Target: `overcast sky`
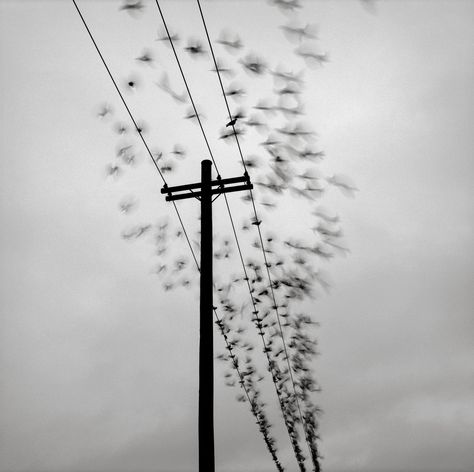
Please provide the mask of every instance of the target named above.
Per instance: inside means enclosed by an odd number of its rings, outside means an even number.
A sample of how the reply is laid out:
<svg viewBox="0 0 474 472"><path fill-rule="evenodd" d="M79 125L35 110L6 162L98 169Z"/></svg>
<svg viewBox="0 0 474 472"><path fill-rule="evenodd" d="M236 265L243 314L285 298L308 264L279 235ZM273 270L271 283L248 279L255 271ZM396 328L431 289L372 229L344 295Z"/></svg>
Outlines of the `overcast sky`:
<svg viewBox="0 0 474 472"><path fill-rule="evenodd" d="M158 261L146 240L126 241L120 235L129 225L176 217L159 192L162 184L141 149L137 166L118 179L106 178L106 166L113 161L118 140L109 121L97 118L100 103L110 103L115 117L128 119L71 1L0 0L0 88L2 137L0 166L1 230L0 472L193 471L197 469L197 398L198 308L196 288L165 291L153 270ZM306 1L299 17L318 26L318 48L329 53L330 63L306 71L305 110L318 135L318 146L326 152L325 171L350 175L360 189L355 199L345 199L334 189L323 203L341 215L349 254L327 264L333 289L304 306L321 325L317 332L321 354L313 367L324 391L314 398L324 411L320 426L323 471L434 472L474 471L473 221L473 60L474 1L379 1L375 9L355 1ZM121 85L131 72L143 78L141 96L127 95L138 115L153 123L149 138L158 149L170 150L175 142L187 147L188 157L170 184L199 180L200 161L208 155L195 125L184 121L174 102L160 95L153 83L166 71L174 88L183 89L171 51L155 41L160 20L152 1L138 19L118 10L119 1L78 0L94 34ZM246 404L235 401L239 389L226 387L218 364L216 379L216 459L219 472L271 472L273 464ZM291 46L279 28L286 16L263 1L202 1L213 39L224 26L239 33L247 49L299 71ZM208 118L206 125L223 169L229 176L242 172L234 149L217 140L219 123L227 117L210 63L183 59L192 87ZM162 2L170 25L184 36L203 34L194 0ZM294 234L307 221L305 210L290 201L277 214L269 212L264 223L278 234ZM265 392L282 462L288 471L298 470L275 406L274 392ZM216 234L230 232L221 199L215 203ZM158 64L148 69L134 61L146 45L158 56ZM180 206L185 220L196 227L198 206L188 200ZM140 204L132 215L121 215L117 204L131 194ZM265 94L264 86L255 80L248 94ZM244 215L237 197L232 200L238 216ZM250 137L244 144L250 153L257 145ZM184 243L177 241L175 251L188 254ZM224 347L216 333L216 352Z"/></svg>

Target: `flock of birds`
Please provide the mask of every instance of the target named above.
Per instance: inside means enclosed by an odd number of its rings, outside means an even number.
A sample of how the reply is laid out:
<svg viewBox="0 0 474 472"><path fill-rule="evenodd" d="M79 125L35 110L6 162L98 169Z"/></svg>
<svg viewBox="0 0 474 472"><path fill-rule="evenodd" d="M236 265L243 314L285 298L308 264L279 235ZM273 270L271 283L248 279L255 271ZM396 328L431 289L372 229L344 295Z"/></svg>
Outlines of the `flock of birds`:
<svg viewBox="0 0 474 472"><path fill-rule="evenodd" d="M227 54L228 67L220 56L211 72L219 73L225 85L225 95L234 111L219 133L219 139L234 144L235 134L239 140L251 133L260 137L258 147L254 153L244 156L244 164L254 183L257 207L270 212L279 207L281 199L301 198L310 203L313 209L307 220L313 236L309 241L296 236L280 237L268 234L262 238L261 219L254 214L241 222L237 231L250 235L253 230L252 256L243 261L243 268L237 273L231 273L225 282L215 281L215 309L216 323L225 343L225 352L217 356L230 367L225 374L225 385L242 387L236 399L248 403L277 470L284 471L278 456L277 443L271 432L271 424L266 413L260 383L264 378L253 355L255 347L248 339L247 329L253 324L259 338L294 453L300 470L306 471L306 458L300 443L306 442L314 472L320 470L318 419L321 410L312 400L314 393L320 390L312 368L318 345L310 328L316 324L311 316L300 312L301 303L318 295L319 289L328 290L330 286L329 278L320 263L348 251L342 241L343 233L339 216L319 203L330 187L335 187L350 197L358 190L350 178L342 174L324 175L319 165L326 155L316 146L316 133L303 119L305 113L303 103L305 66L298 73L279 65L273 66L256 52L247 52L242 39L232 31L222 30L214 42ZM155 253L160 261L154 270L163 280L163 289L190 287L196 280L196 266L191 257L181 255L173 259L170 254L173 241L184 236L182 228L164 218L157 223L138 225L123 231L122 238L132 240L147 235L153 241ZM301 5L300 0L269 0L270 4L288 14L288 20L279 28L294 47L294 54L310 67L328 62L328 54L317 49L318 30L315 25L302 22L298 15ZM136 136L147 132L147 123L137 123L137 127L114 120L113 129L121 139L129 137L127 142L118 145L115 161L107 166L107 175L117 177L136 162ZM179 33L162 30L155 39L159 44L181 46L181 51L198 60L210 60L209 46L195 37L184 40ZM191 106L188 94L170 81L167 71L163 71L155 85L174 100L177 106L185 107L184 119L197 121L196 110ZM273 86L268 96L249 104L247 89L233 78L241 71L245 71L248 82L257 77L271 77ZM152 155L163 174L172 173L187 155L182 143L176 143L169 152L157 151ZM236 252L236 244L231 237L216 237L214 244L216 265L233 260ZM136 16L143 12L146 3L141 0L123 1L120 9ZM128 195L119 202L119 211L129 215L137 208L138 200ZM134 60L147 66L155 61L154 48L146 48ZM140 90L143 79L138 75L131 75L122 84L125 89ZM102 119L114 117L114 109L105 103L97 114ZM241 303L241 290L248 290L250 296L248 302ZM199 233L191 237L195 249L199 251ZM251 318L249 326L242 326L242 321ZM242 199L250 203L252 198L245 194Z"/></svg>

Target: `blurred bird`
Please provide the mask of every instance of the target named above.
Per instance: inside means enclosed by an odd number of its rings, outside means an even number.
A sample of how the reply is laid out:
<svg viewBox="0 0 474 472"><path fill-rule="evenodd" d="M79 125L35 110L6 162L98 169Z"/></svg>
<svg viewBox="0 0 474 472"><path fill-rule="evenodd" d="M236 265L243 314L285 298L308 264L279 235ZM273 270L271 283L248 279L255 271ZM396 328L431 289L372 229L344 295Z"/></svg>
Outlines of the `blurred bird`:
<svg viewBox="0 0 474 472"><path fill-rule="evenodd" d="M235 71L232 69L224 65L224 64L220 59L216 59L217 68L215 65L214 68L210 70L224 76L232 77L235 75Z"/></svg>
<svg viewBox="0 0 474 472"><path fill-rule="evenodd" d="M207 52L204 47L201 41L200 41L196 39L192 39L190 38L186 47L184 47L184 50L188 52L191 56L196 57L201 56L207 54Z"/></svg>
<svg viewBox="0 0 474 472"><path fill-rule="evenodd" d="M339 188L344 195L348 196L353 197L358 189L355 185L350 177L346 176L342 174L334 174L333 176L326 179L328 183Z"/></svg>
<svg viewBox="0 0 474 472"><path fill-rule="evenodd" d="M134 16L144 8L144 5L142 0L125 0L125 1L119 8L119 10L124 10L126 11L133 16Z"/></svg>
<svg viewBox="0 0 474 472"><path fill-rule="evenodd" d="M265 99L260 99L257 103L253 108L257 110L262 111L270 115L274 114L275 112L275 106L271 104L269 100Z"/></svg>
<svg viewBox="0 0 474 472"><path fill-rule="evenodd" d="M245 93L245 91L235 83L231 83L227 88L225 91L225 94L227 97L231 97L237 100L239 100Z"/></svg>
<svg viewBox="0 0 474 472"><path fill-rule="evenodd" d="M260 75L264 74L267 69L266 63L260 58L254 54L249 54L239 61L246 71L251 73L254 75Z"/></svg>
<svg viewBox="0 0 474 472"><path fill-rule="evenodd" d="M282 66L278 66L275 71L271 71L271 73L277 81L285 83L291 83L293 82L298 84L302 84L303 80L304 69L298 73L294 73L290 71L285 71Z"/></svg>
<svg viewBox="0 0 474 472"><path fill-rule="evenodd" d="M140 56L137 57L136 60L142 63L152 65L154 61L152 52L150 50L146 49L145 49Z"/></svg>
<svg viewBox="0 0 474 472"><path fill-rule="evenodd" d="M335 214L331 214L328 209L322 206L318 206L315 210L313 210L312 214L330 223L338 223L340 220L339 216Z"/></svg>
<svg viewBox="0 0 474 472"><path fill-rule="evenodd" d="M158 32L158 36L156 40L157 41L165 42L169 47L171 41L174 45L180 41L180 36L176 33L169 32L169 37L168 34L165 28L161 28Z"/></svg>
<svg viewBox="0 0 474 472"><path fill-rule="evenodd" d="M161 172L164 174L171 172L174 170L174 166L172 162L170 161L162 161L160 167Z"/></svg>
<svg viewBox="0 0 474 472"><path fill-rule="evenodd" d="M318 53L307 44L304 44L296 49L295 48L295 53L304 59L308 65L320 65L324 63L329 61L329 57L327 53Z"/></svg>
<svg viewBox="0 0 474 472"><path fill-rule="evenodd" d="M255 128L258 132L262 133L266 131L268 129L268 125L263 121L260 118L257 114L252 114L244 123L248 126Z"/></svg>
<svg viewBox="0 0 474 472"><path fill-rule="evenodd" d="M285 12L289 12L293 11L297 8L301 8L301 4L300 4L299 0L270 0L270 4L271 3L279 8L283 11Z"/></svg>
<svg viewBox="0 0 474 472"><path fill-rule="evenodd" d="M120 167L118 165L110 164L106 166L106 175L109 176L114 176L116 177L120 175L122 171Z"/></svg>
<svg viewBox="0 0 474 472"><path fill-rule="evenodd" d="M169 83L169 78L167 73L163 71L160 81L155 84L169 95L175 100L180 103L187 103L188 99L188 97L186 91L180 94L177 94L171 87Z"/></svg>
<svg viewBox="0 0 474 472"><path fill-rule="evenodd" d="M127 133L128 129L127 125L126 125L122 123L118 122L114 124L114 130L115 130L117 134L122 135L126 133Z"/></svg>
<svg viewBox="0 0 474 472"><path fill-rule="evenodd" d="M243 47L241 40L238 36L233 34L226 30L222 30L219 37L216 42L222 45L230 52L236 52Z"/></svg>
<svg viewBox="0 0 474 472"><path fill-rule="evenodd" d="M136 208L137 203L136 199L132 196L127 196L122 199L119 204L119 208L121 213L126 214L130 213L134 208Z"/></svg>
<svg viewBox="0 0 474 472"><path fill-rule="evenodd" d="M289 24L279 26L290 41L295 41L300 42L304 39L317 39L317 26L313 24L307 24L303 26L299 26L294 22L287 23Z"/></svg>
<svg viewBox="0 0 474 472"><path fill-rule="evenodd" d="M219 136L219 139L227 140L228 139L232 136L240 136L244 135L244 131L243 129L235 128L235 127L231 130L225 130L227 129L222 130Z"/></svg>
<svg viewBox="0 0 474 472"><path fill-rule="evenodd" d="M171 152L176 158L180 159L184 159L186 156L186 151L184 147L179 144L175 144Z"/></svg>
<svg viewBox="0 0 474 472"><path fill-rule="evenodd" d="M102 119L112 114L113 110L111 106L105 103L102 105L101 106L99 111L96 115Z"/></svg>
<svg viewBox="0 0 474 472"><path fill-rule="evenodd" d="M201 120L205 119L205 117L202 113L198 113L196 114L194 107L190 106L187 110L187 111L184 117L185 119L196 120L197 120L199 116L200 121ZM198 108L197 105L196 108Z"/></svg>

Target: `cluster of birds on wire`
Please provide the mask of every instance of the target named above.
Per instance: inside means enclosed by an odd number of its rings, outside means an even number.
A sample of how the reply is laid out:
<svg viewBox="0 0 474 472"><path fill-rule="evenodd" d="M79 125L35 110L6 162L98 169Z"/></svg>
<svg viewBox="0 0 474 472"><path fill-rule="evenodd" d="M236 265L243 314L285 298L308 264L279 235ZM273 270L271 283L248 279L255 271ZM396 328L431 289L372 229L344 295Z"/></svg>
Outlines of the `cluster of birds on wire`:
<svg viewBox="0 0 474 472"><path fill-rule="evenodd" d="M248 233L254 225L259 232L251 245L260 256L242 260L243 274L232 274L226 283L215 282L215 308L216 324L225 342L225 352L216 356L230 366L224 377L227 386L240 386L243 393L237 394L237 401L248 402L277 471L285 470L279 460L276 440L272 435L259 384L263 379L252 357L254 346L244 335L247 328L239 325L239 320L251 313L251 320L261 341L284 421L299 469L305 471L306 458L300 445L300 428L309 450L313 471L321 471L317 419L322 410L312 402L312 394L321 390L313 375L312 364L317 353L317 342L308 328L318 324L310 317L294 308L295 304L315 297L318 286L326 290L331 287L324 269L315 269L321 262L348 251L341 241L343 235L339 216L322 206L316 206L312 213L314 239L310 242L292 237L280 239L273 235L262 237L260 219L256 213L242 222L239 229ZM270 211L278 207L278 200L289 195L317 203L332 185L351 197L358 190L349 177L338 174L327 176L317 166L325 156L315 145L315 133L303 120L304 69L297 73L280 66L272 67L255 52L246 53L242 38L227 30L222 30L215 41L250 78L272 75L275 88L269 97L256 100L249 113L240 105L247 92L240 84L233 82L225 86L224 93L236 108L220 132L220 139L231 142L253 129L263 137L259 144L262 153L245 156L244 163L261 197L257 204ZM123 231L122 237L130 241L145 235L151 236L160 262L154 271L162 277L164 290L192 285L193 258L180 256L170 262L165 258L171 241L183 237L183 228L172 226L167 218L156 223L138 225ZM300 0L269 0L270 4L289 14L288 21L280 27L287 39L296 45L294 52L309 66L320 65L328 60L328 55L317 50L314 44L318 38L316 25L302 23L296 13L301 7ZM133 136L146 134L147 124L139 123L131 127L117 120L113 126L118 136L131 138L117 148L116 161L107 167L107 175L119 176L126 167L136 163L136 154ZM153 156L162 173L172 172L187 155L185 148L178 142L169 153L154 151ZM189 106L189 97L186 90L177 92L164 71L156 85L179 105ZM181 50L195 58L209 59L209 48L200 39L188 38ZM215 260L229 260L235 249L231 237L216 238ZM237 71L216 57L212 71L225 80L232 80ZM166 28L159 32L156 42L176 46L181 45L182 37ZM143 0L126 0L119 8L136 17L145 7ZM134 197L126 197L119 204L120 211L127 214L135 209L138 202ZM234 295L239 285L248 287L251 302L239 303ZM140 90L141 78L136 75L127 78L122 84L125 89ZM154 63L154 53L150 47L134 59L141 64ZM115 115L111 105L103 104L98 114L102 119ZM184 119L196 120L197 111L194 105L185 111ZM199 250L197 234L192 244ZM247 195L242 198L249 203L252 197Z"/></svg>

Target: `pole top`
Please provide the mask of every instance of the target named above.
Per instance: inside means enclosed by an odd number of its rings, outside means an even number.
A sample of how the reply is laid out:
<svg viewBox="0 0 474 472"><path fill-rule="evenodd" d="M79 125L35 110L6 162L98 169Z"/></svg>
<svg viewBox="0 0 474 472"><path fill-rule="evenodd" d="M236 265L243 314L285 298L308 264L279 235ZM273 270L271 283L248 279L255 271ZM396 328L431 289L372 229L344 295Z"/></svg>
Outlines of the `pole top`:
<svg viewBox="0 0 474 472"><path fill-rule="evenodd" d="M208 159L205 159L201 161L202 168L203 167L208 166L208 167L212 166L212 161Z"/></svg>

